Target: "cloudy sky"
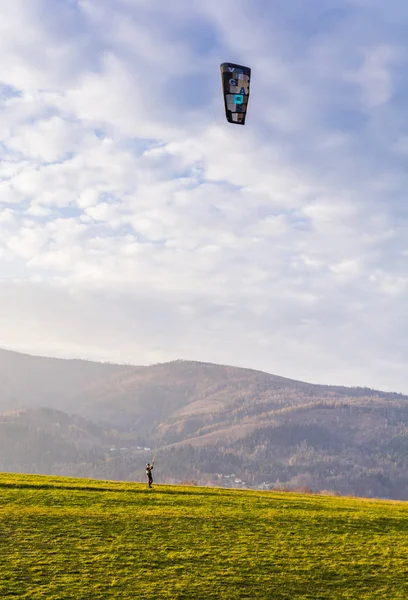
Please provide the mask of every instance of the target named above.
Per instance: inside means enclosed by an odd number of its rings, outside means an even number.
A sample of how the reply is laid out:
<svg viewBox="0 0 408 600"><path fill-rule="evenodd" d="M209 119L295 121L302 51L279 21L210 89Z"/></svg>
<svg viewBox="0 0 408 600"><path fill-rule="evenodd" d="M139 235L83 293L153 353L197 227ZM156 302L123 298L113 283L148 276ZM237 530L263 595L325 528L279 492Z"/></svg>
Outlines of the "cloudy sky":
<svg viewBox="0 0 408 600"><path fill-rule="evenodd" d="M366 386L408 393L408 4L406 0L171 0L0 0L0 347L38 354L144 364L183 358L250 367L310 382ZM251 95L246 127L227 124L224 113L219 65L226 60L252 67Z"/></svg>

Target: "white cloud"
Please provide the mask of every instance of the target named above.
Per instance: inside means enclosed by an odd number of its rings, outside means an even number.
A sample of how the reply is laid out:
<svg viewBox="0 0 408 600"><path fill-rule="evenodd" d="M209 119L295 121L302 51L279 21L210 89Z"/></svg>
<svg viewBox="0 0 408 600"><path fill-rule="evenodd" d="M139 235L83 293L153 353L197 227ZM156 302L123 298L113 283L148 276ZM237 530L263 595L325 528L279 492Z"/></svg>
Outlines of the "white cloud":
<svg viewBox="0 0 408 600"><path fill-rule="evenodd" d="M339 276L347 280L358 277L362 272L362 266L360 261L355 259L351 259L349 260L344 260L336 264L331 266L331 270L334 274Z"/></svg>
<svg viewBox="0 0 408 600"><path fill-rule="evenodd" d="M349 75L348 79L355 82L361 87L362 99L364 104L369 108L375 108L387 103L390 99L394 90L393 83L393 79L391 70L392 64L397 58L397 53L395 49L386 45L378 45L364 50L362 64L355 73Z"/></svg>
<svg viewBox="0 0 408 600"><path fill-rule="evenodd" d="M13 136L7 142L8 147L13 151L17 152L23 156L47 162L56 162L61 160L66 154L76 151L76 133L77 125L66 121L54 115L51 119L37 121L34 128L32 124L18 127L14 132Z"/></svg>

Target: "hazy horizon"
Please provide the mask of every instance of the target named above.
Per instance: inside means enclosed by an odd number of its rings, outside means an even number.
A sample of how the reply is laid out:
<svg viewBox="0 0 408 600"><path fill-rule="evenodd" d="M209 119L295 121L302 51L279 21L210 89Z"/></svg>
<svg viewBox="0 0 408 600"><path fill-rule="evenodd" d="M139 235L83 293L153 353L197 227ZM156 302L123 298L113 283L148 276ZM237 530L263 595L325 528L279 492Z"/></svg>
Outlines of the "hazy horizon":
<svg viewBox="0 0 408 600"><path fill-rule="evenodd" d="M373 389L378 392L395 393L405 395L404 392L397 389L386 389L374 388L370 385L354 386L348 386L340 382L321 381L305 380L300 380L293 377L280 375L280 373L267 371L243 365L237 365L229 363L219 363L209 360L205 361L196 359L189 359L184 357L180 357L167 361L161 361L143 364L141 363L133 363L125 361L112 361L109 359L99 359L86 358L74 355L70 356L62 355L50 355L21 350L17 350L10 348L0 347L0 351L12 352L28 356L46 359L71 360L76 360L100 364L109 364L115 366L142 367L153 367L162 364L167 364L180 361L201 364L210 364L215 366L235 368L258 372L268 375L280 377L289 380L297 381L313 385L316 385L363 388Z"/></svg>

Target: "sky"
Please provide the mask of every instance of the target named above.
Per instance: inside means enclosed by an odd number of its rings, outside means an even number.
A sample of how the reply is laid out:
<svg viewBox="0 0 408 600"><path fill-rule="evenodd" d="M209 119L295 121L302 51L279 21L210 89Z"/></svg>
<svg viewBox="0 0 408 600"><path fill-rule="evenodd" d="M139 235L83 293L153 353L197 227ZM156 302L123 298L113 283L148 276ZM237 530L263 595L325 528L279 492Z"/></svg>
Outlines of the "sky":
<svg viewBox="0 0 408 600"><path fill-rule="evenodd" d="M359 386L408 393L408 9L407 0L297 0L171 0L0 0L0 347L40 355L146 365L182 358L252 368L308 382ZM252 67L247 125L230 125L225 118L219 65L228 61Z"/></svg>

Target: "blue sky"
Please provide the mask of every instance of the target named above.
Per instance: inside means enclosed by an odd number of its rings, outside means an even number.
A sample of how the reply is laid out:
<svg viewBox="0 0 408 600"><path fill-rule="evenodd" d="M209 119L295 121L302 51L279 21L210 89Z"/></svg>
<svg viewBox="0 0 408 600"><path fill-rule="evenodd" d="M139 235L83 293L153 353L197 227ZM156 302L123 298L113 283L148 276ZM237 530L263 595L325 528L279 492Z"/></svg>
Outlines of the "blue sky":
<svg viewBox="0 0 408 600"><path fill-rule="evenodd" d="M168 3L137 0L16 0L0 4L0 346L40 354L146 364L182 358L245 366L312 382L367 386L408 393L408 164L408 4L403 0L386 3L375 0L311 0L307 2L228 0L174 0ZM251 95L246 127L232 126L225 121L219 67L223 61L240 62L252 68Z"/></svg>

